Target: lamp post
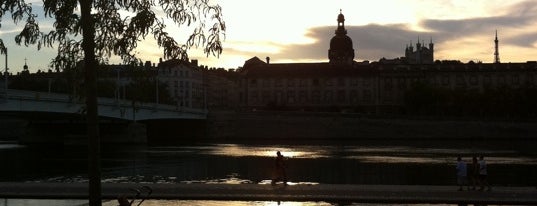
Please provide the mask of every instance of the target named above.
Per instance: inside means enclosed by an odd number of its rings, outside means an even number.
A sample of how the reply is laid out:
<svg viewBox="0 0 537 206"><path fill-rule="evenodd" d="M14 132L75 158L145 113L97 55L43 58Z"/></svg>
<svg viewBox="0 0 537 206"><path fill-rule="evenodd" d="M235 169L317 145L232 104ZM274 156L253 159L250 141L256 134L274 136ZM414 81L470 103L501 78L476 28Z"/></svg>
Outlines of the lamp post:
<svg viewBox="0 0 537 206"><path fill-rule="evenodd" d="M8 84L8 51L6 47L4 51L5 53L5 70L4 74L5 78L5 90L7 96Z"/></svg>
<svg viewBox="0 0 537 206"><path fill-rule="evenodd" d="M158 71L155 79L156 84L155 82L156 86L156 103L158 106L159 102L159 84Z"/></svg>

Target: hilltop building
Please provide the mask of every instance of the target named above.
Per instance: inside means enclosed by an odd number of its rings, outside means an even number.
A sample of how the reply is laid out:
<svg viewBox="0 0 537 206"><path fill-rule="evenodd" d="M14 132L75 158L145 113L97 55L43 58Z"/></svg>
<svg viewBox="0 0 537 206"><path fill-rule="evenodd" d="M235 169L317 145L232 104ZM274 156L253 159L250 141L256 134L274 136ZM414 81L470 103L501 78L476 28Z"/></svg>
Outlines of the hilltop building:
<svg viewBox="0 0 537 206"><path fill-rule="evenodd" d="M408 64L430 64L434 63L434 45L431 38L429 45L429 47L425 47L425 44L420 43L419 37L417 42L416 45L415 51L414 48L411 41L410 45L409 46L408 44L405 50L405 58Z"/></svg>

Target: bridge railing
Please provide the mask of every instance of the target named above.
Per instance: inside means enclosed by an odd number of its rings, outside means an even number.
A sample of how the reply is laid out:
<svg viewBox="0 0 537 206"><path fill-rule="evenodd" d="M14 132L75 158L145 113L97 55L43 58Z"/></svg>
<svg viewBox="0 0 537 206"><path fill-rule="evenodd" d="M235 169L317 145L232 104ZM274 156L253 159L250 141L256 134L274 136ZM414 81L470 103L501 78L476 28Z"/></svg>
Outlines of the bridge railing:
<svg viewBox="0 0 537 206"><path fill-rule="evenodd" d="M132 100L120 99L120 100L112 98L98 97L98 104L104 106L117 106L118 108L135 109L144 109L158 111L178 112L196 114L207 114L207 110L203 109L183 107L171 105L166 105L153 103L141 102L133 102ZM15 90L9 89L3 94L4 99L8 99L19 100L31 100L38 101L55 102L59 102L77 104L84 104L84 98L68 94L54 93L20 90Z"/></svg>

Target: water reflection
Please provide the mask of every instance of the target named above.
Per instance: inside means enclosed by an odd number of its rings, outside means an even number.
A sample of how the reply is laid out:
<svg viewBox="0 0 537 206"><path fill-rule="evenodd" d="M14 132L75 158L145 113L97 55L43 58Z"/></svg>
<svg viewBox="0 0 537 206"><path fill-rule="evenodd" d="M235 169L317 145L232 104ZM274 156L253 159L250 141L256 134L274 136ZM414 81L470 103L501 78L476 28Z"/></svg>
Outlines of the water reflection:
<svg viewBox="0 0 537 206"><path fill-rule="evenodd" d="M537 181L537 177L532 174L537 173L537 154L528 150L522 152L508 148L475 148L440 146L426 146L390 145L383 142L376 145L360 144L338 145L265 145L215 144L191 146L106 149L102 151L102 173L104 182L160 183L165 184L188 183L213 184L259 184L271 178L276 151L281 151L287 158L289 180L298 184L394 184L445 185L454 184L453 170L456 156L461 154L469 164L473 154L484 154L491 171L491 183L498 185L506 185L533 186ZM0 163L10 166L0 172L0 181L78 182L86 182L87 162L86 148L30 148L0 149Z"/></svg>
<svg viewBox="0 0 537 206"><path fill-rule="evenodd" d="M485 155L490 164L512 164L537 165L537 158L533 157L521 157L517 151L509 150L464 149L438 148L418 148L406 146L385 147L381 146L374 147L354 146L263 146L232 144L215 144L215 145L179 147L157 147L149 149L147 152L154 155L191 154L236 157L274 157L277 151L281 151L284 156L290 158L314 159L325 158L337 158L352 159L367 163L402 163L425 164L453 164L454 158L460 155L469 159L473 156Z"/></svg>
<svg viewBox="0 0 537 206"><path fill-rule="evenodd" d="M205 155L227 156L232 157L275 157L276 151L280 151L284 156L294 158L326 158L330 157L329 151L334 149L331 147L301 146L255 146L249 145L227 144L219 144L215 145L211 145L191 147L192 146L184 147L156 147L147 152L156 154L161 153L161 154L180 153L191 153L195 152L196 154Z"/></svg>

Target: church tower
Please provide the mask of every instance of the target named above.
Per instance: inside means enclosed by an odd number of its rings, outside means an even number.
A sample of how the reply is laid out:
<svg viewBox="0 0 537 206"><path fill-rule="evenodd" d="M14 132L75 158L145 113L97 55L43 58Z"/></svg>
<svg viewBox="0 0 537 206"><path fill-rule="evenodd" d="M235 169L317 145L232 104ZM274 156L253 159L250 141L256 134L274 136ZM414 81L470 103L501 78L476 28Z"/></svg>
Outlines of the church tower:
<svg viewBox="0 0 537 206"><path fill-rule="evenodd" d="M352 65L354 57L354 53L353 44L351 38L347 36L347 31L344 26L345 19L340 9L340 13L337 18L338 26L335 32L335 36L331 39L330 44L330 48L328 54L330 64L339 65Z"/></svg>

